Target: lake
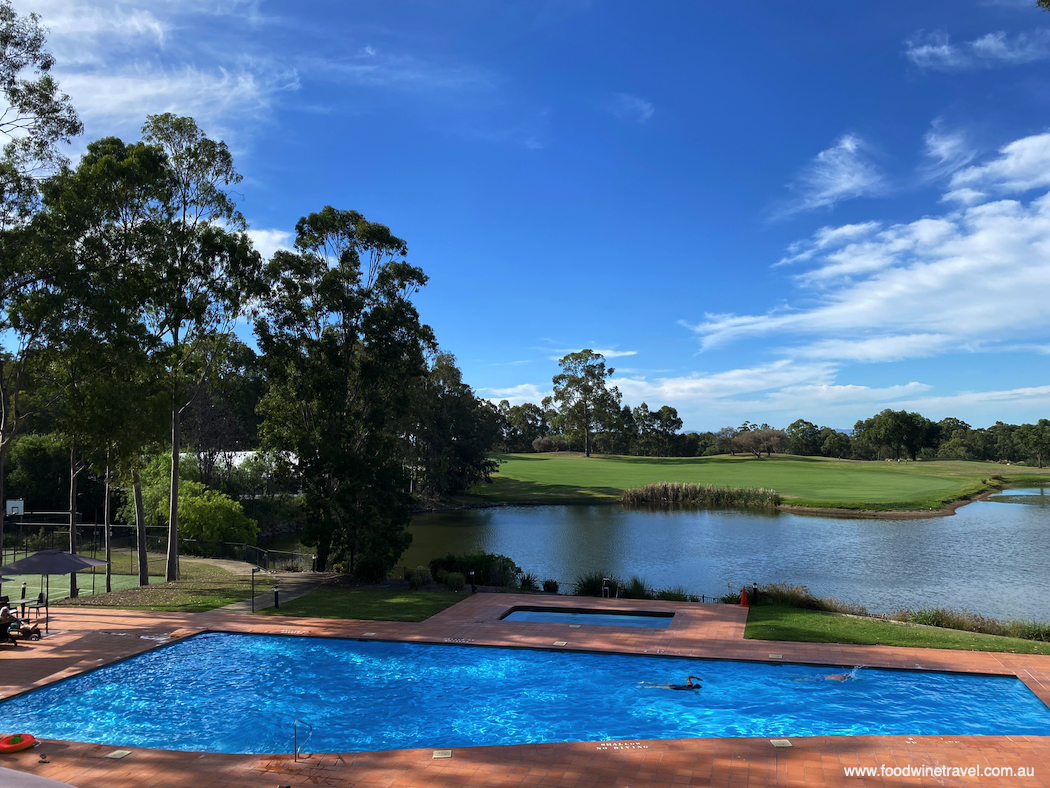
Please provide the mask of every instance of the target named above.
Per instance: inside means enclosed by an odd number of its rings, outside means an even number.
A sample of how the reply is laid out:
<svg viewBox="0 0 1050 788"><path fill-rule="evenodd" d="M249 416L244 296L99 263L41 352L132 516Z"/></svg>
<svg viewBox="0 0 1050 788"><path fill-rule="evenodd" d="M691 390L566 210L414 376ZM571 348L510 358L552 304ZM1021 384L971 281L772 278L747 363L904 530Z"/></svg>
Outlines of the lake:
<svg viewBox="0 0 1050 788"><path fill-rule="evenodd" d="M602 569L624 579L636 574L656 589L680 586L693 595L720 595L745 585L779 582L806 585L816 594L866 605L871 612L887 612L897 608L954 607L998 618L1050 619L1045 589L1050 585L1050 487L1010 490L960 508L954 516L903 520L826 517L786 513L726 510L628 511L617 505L503 507L420 514L412 522L413 543L400 562L412 568L442 554L481 551L507 555L526 571L560 581L562 593L570 593L572 580L583 573Z"/></svg>

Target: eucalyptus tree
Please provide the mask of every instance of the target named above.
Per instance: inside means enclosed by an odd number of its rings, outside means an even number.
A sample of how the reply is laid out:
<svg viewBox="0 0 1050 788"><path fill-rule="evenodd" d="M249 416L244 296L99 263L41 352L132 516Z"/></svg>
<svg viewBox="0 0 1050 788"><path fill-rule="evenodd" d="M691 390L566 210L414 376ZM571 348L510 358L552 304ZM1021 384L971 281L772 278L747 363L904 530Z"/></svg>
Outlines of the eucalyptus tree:
<svg viewBox="0 0 1050 788"><path fill-rule="evenodd" d="M368 222L360 213L327 207L297 222L295 252L278 251L265 271L270 287L256 329L269 387L261 403L263 447L292 456L309 516L303 540L316 546L319 566L325 566L332 555L358 576L380 577L397 560L412 539L406 530L411 514L408 472L403 461L407 436L411 431L412 392L427 373L425 352L434 348L433 332L421 322L411 298L427 281L422 270L406 263L407 245L384 225Z"/></svg>
<svg viewBox="0 0 1050 788"><path fill-rule="evenodd" d="M486 456L500 433L499 411L488 402L478 398L464 380L452 354L439 352L431 360L427 374L420 379L412 408L415 422L411 429L409 463L419 483L413 485L414 491L423 493L426 497L465 493L474 484L482 481L489 482L499 463Z"/></svg>
<svg viewBox="0 0 1050 788"><path fill-rule="evenodd" d="M258 285L262 262L247 236L245 219L238 211L229 188L241 180L225 142L209 140L193 119L168 113L149 117L143 128L144 141L163 155L166 173L164 194L151 205L149 220L157 238L152 256L144 260L141 281L147 284L143 291L142 317L162 368L168 396L171 465L166 580L178 580L178 470L181 447L181 416L219 357L235 320L243 314Z"/></svg>
<svg viewBox="0 0 1050 788"><path fill-rule="evenodd" d="M1018 426L1014 434L1014 442L1028 458L1036 457L1038 468L1043 468L1044 458L1050 455L1050 420L1040 419L1037 423L1033 424L1028 423Z"/></svg>
<svg viewBox="0 0 1050 788"><path fill-rule="evenodd" d="M591 453L591 434L605 421L619 413L620 394L616 386L609 386L608 381L615 369L605 367L604 356L588 349L566 355L558 361L562 371L553 378L553 400L559 404L562 417L570 428L583 432L584 453L588 458Z"/></svg>
<svg viewBox="0 0 1050 788"><path fill-rule="evenodd" d="M82 132L81 123L67 96L60 92L51 72L55 60L45 48L46 34L37 14L18 16L8 0L0 0L0 139L4 140L0 162L0 337L3 344L0 348L0 500L4 500L4 461L26 415L27 403L23 395L29 383L30 367L41 345L41 315L26 306L40 290L48 287L49 260L28 252L31 234L26 227L39 207L38 178L63 162L57 146ZM0 545L3 541L3 521L0 517Z"/></svg>
<svg viewBox="0 0 1050 788"><path fill-rule="evenodd" d="M52 315L47 328L46 367L41 371L43 388L47 392L52 428L65 437L69 450L69 483L70 551L76 552L77 476L91 464L105 482L104 517L106 549L109 553L110 489L116 471L134 469L157 424L155 379L150 358L152 344L138 308L147 286L144 262L154 256L158 236L151 220L152 207L164 196L167 180L164 158L157 149L142 144L126 145L115 137L92 142L75 170L64 169L47 182L43 190L43 205L32 226L39 253L51 260L54 272L50 289L41 291L42 310ZM76 595L75 576L70 591Z"/></svg>

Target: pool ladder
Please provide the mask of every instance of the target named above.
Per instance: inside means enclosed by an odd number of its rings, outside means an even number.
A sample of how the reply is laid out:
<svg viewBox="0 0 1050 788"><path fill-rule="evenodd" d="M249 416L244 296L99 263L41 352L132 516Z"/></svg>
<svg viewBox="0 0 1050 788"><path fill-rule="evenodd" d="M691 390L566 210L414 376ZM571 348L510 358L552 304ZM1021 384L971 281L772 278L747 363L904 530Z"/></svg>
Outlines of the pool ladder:
<svg viewBox="0 0 1050 788"><path fill-rule="evenodd" d="M313 726L309 723L302 720L296 719L293 724L293 761L297 761L302 749L312 737L313 733ZM301 723L309 728L309 732L301 747L298 743L298 725Z"/></svg>

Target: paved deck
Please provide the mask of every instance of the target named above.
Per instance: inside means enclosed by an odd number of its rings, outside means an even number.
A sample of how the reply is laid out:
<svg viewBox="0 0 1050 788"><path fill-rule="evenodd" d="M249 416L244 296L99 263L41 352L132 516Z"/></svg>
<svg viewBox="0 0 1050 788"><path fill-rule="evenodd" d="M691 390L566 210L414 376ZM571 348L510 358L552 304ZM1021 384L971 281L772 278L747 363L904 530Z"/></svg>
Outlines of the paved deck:
<svg viewBox="0 0 1050 788"><path fill-rule="evenodd" d="M397 786L553 786L565 788L713 785L728 788L766 786L1002 785L1050 787L1050 737L820 737L791 739L791 748L775 748L768 738L696 739L457 748L450 759L434 760L432 749L314 755L296 764L288 753L268 756L186 753L135 748L122 760L104 757L118 747L49 741L36 749L0 757L1 766L87 788L115 788L319 785L362 788ZM196 614L152 613L81 608L54 608L53 635L41 642L0 650L0 692L4 697L142 652L163 643L203 631L245 632L597 651L898 668L949 670L1017 676L1050 706L1050 657L904 648L749 641L742 640L746 610L730 606L587 599L587 607L675 611L673 626L664 630L609 627L570 628L566 625L500 621L498 617L515 604L578 607L581 599L481 593L419 624L252 616L224 611ZM1021 767L1034 770L1034 776L845 777L843 767L910 767Z"/></svg>

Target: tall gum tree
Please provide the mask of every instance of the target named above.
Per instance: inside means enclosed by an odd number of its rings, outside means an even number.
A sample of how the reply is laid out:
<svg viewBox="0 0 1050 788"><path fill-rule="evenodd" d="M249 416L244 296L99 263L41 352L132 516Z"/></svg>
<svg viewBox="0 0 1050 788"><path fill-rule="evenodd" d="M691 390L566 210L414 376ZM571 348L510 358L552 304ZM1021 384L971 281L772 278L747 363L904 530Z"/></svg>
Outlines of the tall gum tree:
<svg viewBox="0 0 1050 788"><path fill-rule="evenodd" d="M19 17L8 0L0 0L0 140L4 143L0 159L0 342L0 468L0 501L4 501L4 466L8 450L27 411L23 395L33 358L40 348L41 328L22 308L25 297L49 286L49 260L26 253L28 237L27 225L39 207L38 178L52 171L64 161L58 147L82 132L82 125L69 100L50 73L55 60L45 48L46 32L36 13ZM0 546L3 542L3 520L0 516Z"/></svg>
<svg viewBox="0 0 1050 788"><path fill-rule="evenodd" d="M264 448L293 457L310 518L303 539L316 547L319 567L330 559L345 561L350 571L363 578L381 577L398 559L412 539L406 529L411 517L409 478L404 461L406 437L411 429L412 393L426 373L425 352L435 347L431 329L421 323L411 298L427 281L422 270L406 263L407 244L383 225L367 221L360 213L328 207L297 222L296 252L277 251L267 268L269 288L262 317L255 325L269 388L258 408L265 418L261 427Z"/></svg>
<svg viewBox="0 0 1050 788"><path fill-rule="evenodd" d="M167 172L167 187L162 199L153 204L151 221L158 235L155 254L143 271L143 281L151 283L143 302L144 321L158 348L157 353L164 371L169 399L171 464L166 581L178 580L178 471L181 448L180 416L209 373L223 340L260 286L261 259L245 233L246 225L228 190L241 180L226 144L209 139L192 119L168 114L149 116L143 128L144 141L164 154Z"/></svg>
<svg viewBox="0 0 1050 788"><path fill-rule="evenodd" d="M562 416L567 423L583 432L585 456L591 457L591 436L597 427L612 414L619 414L620 393L616 387L607 384L615 369L605 367L604 357L589 348L564 356L559 362L562 372L553 378L554 389L553 398L560 406Z"/></svg>

